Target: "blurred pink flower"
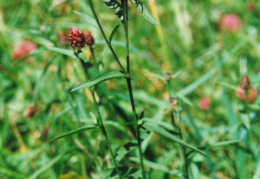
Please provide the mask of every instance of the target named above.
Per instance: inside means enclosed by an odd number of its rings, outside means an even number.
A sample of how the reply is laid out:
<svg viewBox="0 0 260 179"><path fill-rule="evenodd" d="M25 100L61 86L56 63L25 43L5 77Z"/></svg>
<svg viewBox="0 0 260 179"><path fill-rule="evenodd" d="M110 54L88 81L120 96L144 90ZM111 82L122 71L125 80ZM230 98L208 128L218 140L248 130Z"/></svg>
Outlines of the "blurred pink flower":
<svg viewBox="0 0 260 179"><path fill-rule="evenodd" d="M253 88L250 86L247 93L247 96L248 100L247 98L248 103L253 103L257 97L258 96L258 92L256 88ZM242 84L239 84L237 90L237 96L243 101L245 101L245 89Z"/></svg>
<svg viewBox="0 0 260 179"><path fill-rule="evenodd" d="M52 7L54 7L64 2L64 0L53 0L52 3Z"/></svg>
<svg viewBox="0 0 260 179"><path fill-rule="evenodd" d="M60 45L64 46L68 44L67 35L66 33L62 32L60 32L59 35L59 41Z"/></svg>
<svg viewBox="0 0 260 179"><path fill-rule="evenodd" d="M14 49L12 57L16 60L29 54L34 51L37 47L38 46L34 43L28 40L26 40L16 46Z"/></svg>
<svg viewBox="0 0 260 179"><path fill-rule="evenodd" d="M222 15L220 19L220 28L229 32L233 32L237 31L240 27L241 25L241 21L239 17L235 14L225 14L227 15Z"/></svg>
<svg viewBox="0 0 260 179"><path fill-rule="evenodd" d="M206 110L209 106L211 101L210 98L207 97L203 97L198 104L198 105L201 110Z"/></svg>

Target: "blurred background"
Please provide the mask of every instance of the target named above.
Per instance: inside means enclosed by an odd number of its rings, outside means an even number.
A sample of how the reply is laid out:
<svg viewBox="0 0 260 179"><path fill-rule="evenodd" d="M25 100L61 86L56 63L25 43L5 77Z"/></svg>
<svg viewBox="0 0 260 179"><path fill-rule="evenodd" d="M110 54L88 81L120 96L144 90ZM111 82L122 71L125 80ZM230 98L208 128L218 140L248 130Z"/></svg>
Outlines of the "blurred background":
<svg viewBox="0 0 260 179"><path fill-rule="evenodd" d="M207 148L210 160L197 154L190 158L190 178L242 178L260 178L260 98L257 94L260 88L260 3L256 0L198 0L194 1L182 0L142 0L143 4L160 23L160 27L149 23L129 2L129 24L130 54L134 93L138 113L145 111L145 118L166 125L173 130L177 127L171 124L170 111L173 107L169 99L169 93L165 78L166 72L172 76L171 83L180 100L183 137L186 142L203 149ZM96 121L96 113L89 89L69 93L68 91L77 84L85 81L83 73L77 60L47 49L49 47L57 47L70 50L67 41L70 27L76 27L83 31L91 31L95 41L94 51L100 73L119 68L104 41L100 31L91 26L74 13L75 10L93 17L87 1L73 0L0 0L0 7L0 178L67 178L110 178L111 158L102 135L98 130L88 131L87 135L98 157L98 161L93 160L94 154L88 151L89 147L82 133L51 143L47 142L52 138L79 127L77 117L84 124ZM124 80L114 80L103 83L103 93L99 95L99 106L107 128L109 137L113 144L112 148L116 153L125 144L135 138L125 121L130 120L131 107L127 89ZM143 132L145 164L148 178L183 178L183 159L180 154L181 147L165 138ZM115 34L112 44L121 62L125 67L124 27L117 17L101 0L93 2L105 32L108 37L115 27L120 24L119 31ZM250 88L255 89L252 93L252 99L247 105L237 93L237 88L245 74L250 78ZM127 166L138 170L137 151L133 150L120 159L120 166ZM87 62L93 63L93 55L87 47L82 50ZM228 145L209 148L222 141L239 141ZM92 163L99 163L101 170ZM73 105L75 111L71 110L70 101ZM135 178L134 172L128 176Z"/></svg>

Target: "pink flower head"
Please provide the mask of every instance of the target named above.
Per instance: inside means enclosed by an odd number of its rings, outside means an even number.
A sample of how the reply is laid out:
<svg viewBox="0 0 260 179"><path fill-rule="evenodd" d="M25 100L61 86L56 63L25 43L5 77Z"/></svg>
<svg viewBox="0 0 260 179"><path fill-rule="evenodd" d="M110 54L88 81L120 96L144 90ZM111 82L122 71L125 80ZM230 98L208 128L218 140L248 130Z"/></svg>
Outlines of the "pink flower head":
<svg viewBox="0 0 260 179"><path fill-rule="evenodd" d="M58 36L59 36L59 41L60 45L65 46L67 43L67 34L63 32L60 32Z"/></svg>
<svg viewBox="0 0 260 179"><path fill-rule="evenodd" d="M251 85L247 90L247 99L248 103L253 103L257 97L258 96L258 92L256 88L252 88ZM237 96L243 101L245 101L245 91L246 91L244 86L242 85L244 84L239 84L237 90Z"/></svg>
<svg viewBox="0 0 260 179"><path fill-rule="evenodd" d="M230 32L234 32L238 30L240 28L241 24L240 18L235 14L229 14L225 15L222 15L220 19L220 28L226 31Z"/></svg>
<svg viewBox="0 0 260 179"><path fill-rule="evenodd" d="M210 98L206 97L203 97L200 101L198 105L201 110L206 110L209 106L211 101Z"/></svg>
<svg viewBox="0 0 260 179"><path fill-rule="evenodd" d="M82 31L78 30L76 27L72 27L70 30L69 37L70 37L69 39L69 43L72 48L79 51L85 46L85 39L83 34Z"/></svg>
<svg viewBox="0 0 260 179"><path fill-rule="evenodd" d="M14 51L13 52L13 56L12 54L13 59L17 59L16 60L29 54L34 51L37 47L38 46L34 43L28 40L26 40L24 41L15 47Z"/></svg>

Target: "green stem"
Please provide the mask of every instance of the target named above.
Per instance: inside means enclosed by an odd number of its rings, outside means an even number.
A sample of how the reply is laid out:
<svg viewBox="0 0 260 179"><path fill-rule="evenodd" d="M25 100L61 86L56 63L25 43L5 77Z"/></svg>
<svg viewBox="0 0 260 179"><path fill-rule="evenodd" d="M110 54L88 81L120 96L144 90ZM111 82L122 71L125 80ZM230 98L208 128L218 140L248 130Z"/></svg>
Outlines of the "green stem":
<svg viewBox="0 0 260 179"><path fill-rule="evenodd" d="M117 172L120 177L120 179L121 177L122 179L121 174L116 161L115 156L113 153L110 142L108 138L108 136L104 126L101 114L95 97L94 90L91 90L91 94L95 104L97 110L98 116L98 124L100 127L104 136L105 136L106 143L107 143L111 156ZM87 68L84 61L77 55L79 54L76 54L77 58L79 59L84 70L84 74L87 81L90 77L88 73Z"/></svg>
<svg viewBox="0 0 260 179"><path fill-rule="evenodd" d="M89 4L95 19L97 23L102 35L105 40L105 41L113 55L121 69L125 74L126 72L124 68L118 58L116 54L111 45L110 45L106 36L99 20L95 10L93 4L92 0L88 0L88 2Z"/></svg>
<svg viewBox="0 0 260 179"><path fill-rule="evenodd" d="M186 150L187 149L183 146L182 145L182 150L184 157L185 161L184 165L185 169L185 174L185 178L189 179L189 165L188 156ZM179 120L179 136L181 140L183 140L183 136L181 128L181 122L182 122L181 118L180 109L179 110L180 106L181 105L177 104L177 117ZM170 98L171 98L171 95L175 97L179 104L179 100L175 93L175 91L173 87L170 82L170 80L167 80L168 89ZM171 113L172 123L175 124L173 112L173 110L171 110ZM171 93L172 91L172 95Z"/></svg>
<svg viewBox="0 0 260 179"><path fill-rule="evenodd" d="M91 54L93 58L92 57L94 66L97 66L98 68L97 63L96 57L95 54L94 49L91 45L90 48Z"/></svg>
<svg viewBox="0 0 260 179"><path fill-rule="evenodd" d="M142 178L145 179L144 165L143 160L143 155L141 146L140 129L138 125L138 121L139 119L136 112L135 104L133 94L132 86L130 78L127 78L127 84L130 98L132 109L133 114L135 117L137 123L136 128L136 134L138 145L139 156L141 168L142 174ZM123 6L124 24L125 33L126 43L126 54L127 68L127 72L130 77L130 66L129 49L129 44L128 27L128 13L127 0L121 0L122 8Z"/></svg>
<svg viewBox="0 0 260 179"><path fill-rule="evenodd" d="M98 102L97 104L96 98L94 92L94 90L92 90L92 96L94 100L94 102L98 112L99 122L101 124L99 124L103 133L105 137L106 142L108 146L110 153L112 157L113 162L115 166L116 170L120 177L121 179L122 177L117 164L114 153L113 153L109 139L105 128L103 122L100 111L98 107Z"/></svg>

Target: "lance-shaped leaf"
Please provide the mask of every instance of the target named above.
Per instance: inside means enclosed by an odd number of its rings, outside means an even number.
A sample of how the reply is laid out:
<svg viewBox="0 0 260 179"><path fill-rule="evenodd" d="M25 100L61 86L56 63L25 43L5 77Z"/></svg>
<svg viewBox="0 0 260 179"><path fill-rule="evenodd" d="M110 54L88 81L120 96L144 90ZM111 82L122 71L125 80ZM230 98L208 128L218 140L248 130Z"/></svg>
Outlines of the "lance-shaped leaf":
<svg viewBox="0 0 260 179"><path fill-rule="evenodd" d="M73 91L85 88L88 88L96 85L100 83L101 82L112 79L117 78L124 78L129 77L128 75L121 72L122 71L115 70L111 70L113 71L109 71L102 74L94 79L78 85L71 90L72 93Z"/></svg>
<svg viewBox="0 0 260 179"><path fill-rule="evenodd" d="M64 134L50 140L49 142L52 142L59 139L72 135L83 131L92 129L99 128L99 126L92 124L90 125L84 126L77 129Z"/></svg>
<svg viewBox="0 0 260 179"><path fill-rule="evenodd" d="M78 15L81 19L85 21L89 24L96 28L98 31L99 29L98 25L95 19L87 15L77 11L74 11L74 13Z"/></svg>
<svg viewBox="0 0 260 179"><path fill-rule="evenodd" d="M157 25L161 25L159 23L150 13L141 2L140 0L130 0L130 1L133 5L147 20L153 24Z"/></svg>
<svg viewBox="0 0 260 179"><path fill-rule="evenodd" d="M203 155L209 157L206 153L193 146L189 144L188 144L182 140L177 137L176 137L167 131L163 128L155 124L148 123L144 123L143 126L144 127L148 130L152 132L154 132L164 136L172 140L177 143L178 143L195 151L198 152Z"/></svg>
<svg viewBox="0 0 260 179"><path fill-rule="evenodd" d="M240 142L241 141L235 140L231 140L229 141L225 141L217 143L206 148L210 149L213 148L222 147L227 145L236 144Z"/></svg>
<svg viewBox="0 0 260 179"><path fill-rule="evenodd" d="M68 50L60 48L52 47L47 47L47 49L55 52L61 53L61 54L69 56L75 59L77 59L77 58L72 50Z"/></svg>
<svg viewBox="0 0 260 179"><path fill-rule="evenodd" d="M121 25L117 25L113 30L110 36L109 41L110 46L112 41L112 40L114 36L118 30L120 26Z"/></svg>

